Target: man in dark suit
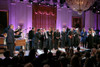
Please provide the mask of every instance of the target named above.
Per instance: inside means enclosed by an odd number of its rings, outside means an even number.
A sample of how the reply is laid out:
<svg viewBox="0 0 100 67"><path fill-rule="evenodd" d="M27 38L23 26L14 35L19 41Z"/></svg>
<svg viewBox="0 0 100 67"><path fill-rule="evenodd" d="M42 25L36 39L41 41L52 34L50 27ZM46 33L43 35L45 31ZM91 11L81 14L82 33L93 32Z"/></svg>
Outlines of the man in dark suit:
<svg viewBox="0 0 100 67"><path fill-rule="evenodd" d="M66 32L64 27L63 30L61 33L61 48L64 48L66 44Z"/></svg>
<svg viewBox="0 0 100 67"><path fill-rule="evenodd" d="M80 34L78 29L76 29L76 32L74 34L74 47L78 47L78 46L80 42L79 34L80 36Z"/></svg>
<svg viewBox="0 0 100 67"><path fill-rule="evenodd" d="M33 26L32 30L30 30L28 35L29 39L29 49L33 49L32 48L34 45L34 41L33 41L35 29Z"/></svg>
<svg viewBox="0 0 100 67"><path fill-rule="evenodd" d="M47 40L48 42L47 32L44 27L43 32L43 38L44 36L43 40L44 38L43 43L43 48L47 48Z"/></svg>
<svg viewBox="0 0 100 67"><path fill-rule="evenodd" d="M74 41L74 32L72 31L74 31L72 27L70 31L69 31L67 35L68 35L68 45L69 47L73 47Z"/></svg>
<svg viewBox="0 0 100 67"><path fill-rule="evenodd" d="M40 42L40 38L41 34L40 31L41 33L40 29L37 29L37 31L34 38L34 48L37 50L39 46Z"/></svg>
<svg viewBox="0 0 100 67"><path fill-rule="evenodd" d="M90 31L88 36L87 39L88 44L88 48L91 49L93 48L94 42L92 34L92 32Z"/></svg>
<svg viewBox="0 0 100 67"><path fill-rule="evenodd" d="M13 29L14 27L11 23L9 30L7 32L7 36L6 41L7 45L7 49L10 50L10 54L13 58L14 54L13 52L14 50L14 33Z"/></svg>
<svg viewBox="0 0 100 67"><path fill-rule="evenodd" d="M47 49L48 47L51 51L52 47L52 29L50 27L48 32L47 30L48 43L47 47L48 45Z"/></svg>
<svg viewBox="0 0 100 67"><path fill-rule="evenodd" d="M42 49L44 48L44 44L45 42L46 36L44 32L44 29L41 29L41 30L40 34L41 33L40 37L40 41L39 48Z"/></svg>
<svg viewBox="0 0 100 67"><path fill-rule="evenodd" d="M60 33L58 29L57 30L54 34L54 41L55 43L54 48L57 49L58 49L58 44L60 37Z"/></svg>

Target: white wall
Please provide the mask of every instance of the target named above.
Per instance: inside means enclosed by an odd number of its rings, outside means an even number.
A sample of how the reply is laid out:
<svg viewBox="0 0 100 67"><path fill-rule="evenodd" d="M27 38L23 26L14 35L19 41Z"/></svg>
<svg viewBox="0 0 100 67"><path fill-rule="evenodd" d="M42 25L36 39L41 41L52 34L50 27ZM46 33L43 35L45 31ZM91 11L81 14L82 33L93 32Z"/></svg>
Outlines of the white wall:
<svg viewBox="0 0 100 67"><path fill-rule="evenodd" d="M95 28L95 15L92 11L88 11L86 12L85 13L85 27L87 31L89 28Z"/></svg>
<svg viewBox="0 0 100 67"><path fill-rule="evenodd" d="M70 28L72 25L72 12L69 8L65 7L62 8L58 7L57 8L57 17L56 28L60 30L61 31L64 25L65 26L66 26Z"/></svg>
<svg viewBox="0 0 100 67"><path fill-rule="evenodd" d="M28 3L18 2L14 3L10 3L9 14L9 21L10 23L8 24L13 24L15 26L15 30L19 24L23 24L23 29L28 29L23 32L27 33L29 31L29 27L33 28L32 27L32 4Z"/></svg>

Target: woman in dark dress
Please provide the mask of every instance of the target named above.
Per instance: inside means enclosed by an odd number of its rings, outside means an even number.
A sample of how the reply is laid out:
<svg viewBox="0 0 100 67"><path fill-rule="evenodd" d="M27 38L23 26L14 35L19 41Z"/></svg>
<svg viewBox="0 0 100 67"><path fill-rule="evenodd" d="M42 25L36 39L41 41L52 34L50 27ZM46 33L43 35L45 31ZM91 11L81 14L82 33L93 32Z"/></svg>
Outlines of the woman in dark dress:
<svg viewBox="0 0 100 67"><path fill-rule="evenodd" d="M92 32L90 30L89 33L87 40L88 44L88 48L91 49L93 46L94 40L93 39Z"/></svg>

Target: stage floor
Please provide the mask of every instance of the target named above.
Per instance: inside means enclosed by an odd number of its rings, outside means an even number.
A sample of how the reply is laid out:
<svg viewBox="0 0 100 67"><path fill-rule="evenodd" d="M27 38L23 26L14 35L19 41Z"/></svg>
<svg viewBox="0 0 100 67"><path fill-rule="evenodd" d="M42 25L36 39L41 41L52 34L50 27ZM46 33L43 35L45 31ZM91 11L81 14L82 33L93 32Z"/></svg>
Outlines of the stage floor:
<svg viewBox="0 0 100 67"><path fill-rule="evenodd" d="M37 55L43 54L44 53L43 50L38 49L37 51ZM80 48L81 53L83 51L90 50L82 47L81 47ZM24 55L27 56L29 55L29 50L25 50L27 51L24 51ZM63 48L58 48L58 50L62 51L60 52L65 52L65 49ZM20 51L14 51L14 56L17 56L19 52ZM51 51L55 56L55 54L57 50L53 49ZM0 54L0 58L4 59L4 58L3 54ZM77 48L74 48L74 52L77 52ZM48 52L50 51L49 49Z"/></svg>

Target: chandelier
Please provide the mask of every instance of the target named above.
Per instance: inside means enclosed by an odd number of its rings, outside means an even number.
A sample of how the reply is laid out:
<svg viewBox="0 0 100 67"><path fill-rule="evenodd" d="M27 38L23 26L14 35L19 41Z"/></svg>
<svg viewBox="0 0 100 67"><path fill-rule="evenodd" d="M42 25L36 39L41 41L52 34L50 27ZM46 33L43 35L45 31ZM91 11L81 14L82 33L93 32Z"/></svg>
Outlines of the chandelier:
<svg viewBox="0 0 100 67"><path fill-rule="evenodd" d="M90 8L90 6L92 6L94 4L95 0L66 0L67 3L69 7L73 9L73 10L78 12L78 13L80 16L83 12L84 11Z"/></svg>

